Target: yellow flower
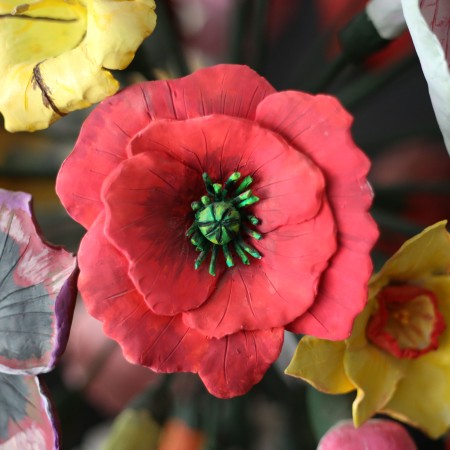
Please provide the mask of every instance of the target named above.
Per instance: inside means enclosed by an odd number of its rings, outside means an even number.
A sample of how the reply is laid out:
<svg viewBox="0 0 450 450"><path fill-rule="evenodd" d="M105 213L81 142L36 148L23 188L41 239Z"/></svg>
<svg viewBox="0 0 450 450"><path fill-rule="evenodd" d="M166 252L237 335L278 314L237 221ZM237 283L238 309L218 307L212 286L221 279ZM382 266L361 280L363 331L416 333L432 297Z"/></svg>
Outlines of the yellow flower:
<svg viewBox="0 0 450 450"><path fill-rule="evenodd" d="M361 425L376 413L384 413L422 429L433 438L441 436L450 426L450 326L444 326L450 323L450 235L446 230L446 221L442 221L426 229L418 235L407 241L370 281L368 305L356 320L350 337L346 341L332 342L304 336L300 342L292 361L286 370L287 374L304 379L318 389L331 394L341 394L356 390L357 394L353 406L353 418L355 426Z"/></svg>
<svg viewBox="0 0 450 450"><path fill-rule="evenodd" d="M46 128L57 119L71 111L89 106L116 92L120 86L108 70L123 69L130 63L138 46L154 29L156 21L154 0L45 0L23 3L19 0L0 0L0 79L2 86L0 93L0 112L4 117L7 131L35 130Z"/></svg>

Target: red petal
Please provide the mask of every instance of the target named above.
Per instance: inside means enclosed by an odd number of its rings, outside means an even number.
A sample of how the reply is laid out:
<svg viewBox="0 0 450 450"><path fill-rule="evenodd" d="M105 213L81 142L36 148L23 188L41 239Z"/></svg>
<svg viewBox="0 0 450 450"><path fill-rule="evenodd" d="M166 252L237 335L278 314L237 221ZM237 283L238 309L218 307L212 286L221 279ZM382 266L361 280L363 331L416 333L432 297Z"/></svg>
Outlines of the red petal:
<svg viewBox="0 0 450 450"><path fill-rule="evenodd" d="M359 254L342 247L331 260L330 267L325 272L319 286L319 293L312 307L302 316L287 327L288 330L296 333L313 335L324 339L339 340L345 339L350 335L354 318L364 308L367 298L367 284L360 279L368 279L372 272L372 264L366 254Z"/></svg>
<svg viewBox="0 0 450 450"><path fill-rule="evenodd" d="M224 116L214 115L209 117L180 122L168 121L159 121L151 124L130 142L129 154L133 155L151 151L165 152L189 167L199 174L186 181L186 186L199 180L202 173L206 171L214 182L224 183L235 170L241 172L242 178L250 174L254 179L251 189L261 200L248 209L263 221L258 231L266 232L285 224L302 222L315 216L321 207L324 187L323 175L310 160L289 146L277 135L249 121ZM198 200L203 193L199 192L198 197L191 200Z"/></svg>
<svg viewBox="0 0 450 450"><path fill-rule="evenodd" d="M351 329L353 318L364 306L367 296L367 283L372 269L369 253L378 235L376 224L367 212L372 200L372 192L365 179L369 166L369 160L353 143L349 130L351 118L334 98L326 96L312 96L296 92L284 92L270 96L262 102L258 108L256 120L263 125L281 134L289 144L310 157L317 166L322 170L326 180L327 196L337 223L339 247L321 281L317 298L309 313L292 325L293 331L329 339L343 339L347 337Z"/></svg>
<svg viewBox="0 0 450 450"><path fill-rule="evenodd" d="M102 184L108 174L126 157L125 150L130 138L151 122L160 119L175 119L180 120L212 114L222 114L250 119L253 119L257 106L261 100L275 91L266 80L247 67L231 65L221 65L200 70L187 77L175 80L143 83L130 87L102 102L90 115L84 124L74 150L62 166L57 179L56 190L62 202L73 218L88 228L102 209L100 194Z"/></svg>
<svg viewBox="0 0 450 450"><path fill-rule="evenodd" d="M126 259L108 242L103 233L105 216L101 215L82 240L78 254L80 267L79 289L89 311L95 317L104 323L104 332L120 344L126 357L130 362L142 364L156 371L164 372L185 371L198 372L199 364L207 345L207 339L184 325L179 316L171 317L157 316L151 312L127 275L128 265Z"/></svg>
<svg viewBox="0 0 450 450"><path fill-rule="evenodd" d="M127 158L126 148L131 136L147 125L149 120L142 92L137 86L122 92L102 102L87 118L82 127L73 151L61 166L56 182L56 191L61 201L70 215L88 229L103 208L100 196L101 188L105 179L121 162ZM133 120L122 120L129 115L133 110Z"/></svg>
<svg viewBox="0 0 450 450"><path fill-rule="evenodd" d="M170 98L166 101L171 103L177 120L182 120L214 114L220 114L253 120L259 103L266 97L276 91L266 80L247 66L233 65L217 65L212 67L199 70L189 76L166 82L170 93ZM162 118L158 113L156 118ZM147 88L148 84L143 87Z"/></svg>
<svg viewBox="0 0 450 450"><path fill-rule="evenodd" d="M299 224L280 227L264 236L261 241L250 242L263 256L261 260L251 260L250 266L242 266L239 262L236 267L226 270L212 295L201 307L183 314L184 322L209 336L219 338L242 329L252 330L285 325L304 313L314 301L320 276L328 264L328 259L334 254L336 247L334 220L328 205L324 203L322 210L315 219Z"/></svg>
<svg viewBox="0 0 450 450"><path fill-rule="evenodd" d="M278 358L283 342L283 328L276 328L271 330L249 331L244 331L233 334L220 339L211 339L208 350L203 358L199 374L209 392L214 395L221 398L229 398L244 394L254 385L259 382L269 367Z"/></svg>
<svg viewBox="0 0 450 450"><path fill-rule="evenodd" d="M103 193L107 217L105 232L114 245L125 255L129 262L129 275L151 309L157 314L172 315L200 306L211 293L220 274L220 267L215 278L208 273L207 264L198 270L193 267L198 254L185 233L194 220L193 212L190 206L191 202L199 198L202 194L198 187L203 183L199 175L183 164L164 153L147 152L138 155L124 162L113 172L105 183Z"/></svg>

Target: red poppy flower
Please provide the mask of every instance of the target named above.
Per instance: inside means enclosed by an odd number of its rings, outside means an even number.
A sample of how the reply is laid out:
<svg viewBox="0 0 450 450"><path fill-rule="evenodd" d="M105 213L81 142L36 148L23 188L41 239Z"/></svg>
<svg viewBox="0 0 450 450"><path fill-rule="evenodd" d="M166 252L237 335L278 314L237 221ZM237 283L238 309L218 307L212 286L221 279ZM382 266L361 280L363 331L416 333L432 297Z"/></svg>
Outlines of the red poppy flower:
<svg viewBox="0 0 450 450"><path fill-rule="evenodd" d="M129 88L103 102L85 122L74 151L64 163L57 179L57 192L70 214L88 229L79 249L80 280L79 289L91 314L103 322L105 332L120 343L127 358L159 372L188 371L198 373L211 393L224 398L243 394L257 382L280 353L285 328L334 340L348 337L354 317L366 304L366 284L371 272L369 252L377 235L376 226L367 212L371 202L371 192L365 178L370 162L353 143L348 129L352 119L334 98L293 92L276 92L264 79L245 66L222 65L204 69L182 79L144 83Z"/></svg>

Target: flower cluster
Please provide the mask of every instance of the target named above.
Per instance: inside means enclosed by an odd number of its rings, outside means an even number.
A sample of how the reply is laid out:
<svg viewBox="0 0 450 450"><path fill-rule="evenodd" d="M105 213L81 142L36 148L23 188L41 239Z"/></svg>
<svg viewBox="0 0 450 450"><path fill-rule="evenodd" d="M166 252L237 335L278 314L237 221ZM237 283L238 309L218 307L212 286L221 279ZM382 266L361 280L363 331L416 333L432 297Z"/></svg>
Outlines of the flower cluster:
<svg viewBox="0 0 450 450"><path fill-rule="evenodd" d="M450 238L443 221L431 226L415 237L406 242L400 249L371 280L368 305L355 322L351 337L343 342L331 342L308 337L302 339L286 373L306 380L320 390L330 393L343 393L357 390L357 396L353 404L353 419L357 427L379 411L419 427L435 438L443 434L450 426L450 420L446 402L450 394L448 383L450 338ZM426 399L418 401L416 394L426 391Z"/></svg>
<svg viewBox="0 0 450 450"><path fill-rule="evenodd" d="M105 332L120 343L127 358L159 372L187 371L199 373L209 391L222 398L243 394L255 384L279 355L285 329L335 339L348 337L354 317L366 303L368 279L372 268L368 254L377 236L377 228L367 212L373 196L365 178L370 162L354 144L349 133L350 117L334 98L291 92L277 92L262 78L245 66L222 65L198 71L183 79L145 83L131 87L102 103L85 122L74 150L62 166L57 181L57 192L70 214L88 229L79 249L80 278L79 289L91 314L103 322Z"/></svg>
<svg viewBox="0 0 450 450"><path fill-rule="evenodd" d="M280 92L246 65L226 64L203 68L182 78L169 79L175 70L182 76L203 60L187 60L175 37L192 34L185 47L200 39L212 52L217 42L199 37L220 25L205 13L217 9L237 24L230 41L230 60L264 69L274 23L282 16L285 24L296 9L294 0L280 7L277 1L219 2L168 1L159 3L161 34L156 38L161 49L145 48L123 80L132 85L121 90L111 71L127 68L143 41L156 26L155 0L0 0L0 113L7 131L40 131L72 111L100 102L83 124L74 149L61 166L56 181L56 192L70 216L87 230L78 249L80 275L73 255L44 243L35 227L28 194L0 192L0 447L58 449L61 445L53 411L38 375L51 370L66 347L76 296L75 282L89 314L100 321L106 335L117 341L99 351L88 335L92 353L77 349L89 366L76 386L95 399L98 384L115 396L102 406L121 410L130 395L143 389L137 378L123 399L103 380L123 355L143 375L142 384L156 377L159 381L120 415L105 449L133 442L162 447L187 431L194 447L214 438L220 416L213 411L204 430L194 432L169 416L177 386L145 369L159 373L190 372L198 375L209 393L222 399L246 394L279 358L286 335L299 345L285 373L303 379L324 393L341 394L356 391L352 423L340 423L321 440L318 448L417 448L403 427L390 421L369 420L379 412L422 429L433 439L450 429L450 383L450 236L442 220L408 241L373 275L370 253L379 233L371 214L373 191L367 180L370 162L351 137L352 118L342 105L352 108L361 100L420 60L435 115L421 128L443 134L443 145L450 151L450 2L441 0L361 0L361 5L349 1L349 10L363 9L340 33L340 54L328 65L325 53L305 57L304 73L292 66L293 78L286 77L284 87L299 87L315 94L330 88L339 98L290 90ZM392 205L409 203L408 189L423 191L421 186L396 176L397 187L383 186L375 170L371 179L381 198L372 211L391 232L418 228L390 213ZM407 28L419 58L402 56L399 64L379 66L380 72L344 71L349 65L364 63ZM342 4L321 12L327 2L317 1L310 5L318 22L333 22ZM390 145L404 130L376 131L371 120L371 134ZM214 406L219 404L193 376L191 381ZM448 189L429 183L427 193L446 196ZM180 6L190 11L188 20L174 19ZM334 49L319 37L312 48ZM442 219L440 207L434 219L418 221L424 225ZM373 254L377 259L383 251L383 242ZM300 342L286 331L303 335ZM333 35L339 18L326 34ZM142 76L158 80L140 83Z"/></svg>

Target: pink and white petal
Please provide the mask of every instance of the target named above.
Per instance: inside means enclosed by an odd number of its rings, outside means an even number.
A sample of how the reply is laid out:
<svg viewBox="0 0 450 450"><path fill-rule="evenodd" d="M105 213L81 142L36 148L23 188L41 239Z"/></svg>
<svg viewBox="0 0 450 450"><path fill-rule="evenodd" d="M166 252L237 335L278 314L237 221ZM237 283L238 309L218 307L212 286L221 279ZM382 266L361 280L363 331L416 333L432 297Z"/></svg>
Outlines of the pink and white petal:
<svg viewBox="0 0 450 450"><path fill-rule="evenodd" d="M214 292L202 306L183 314L183 322L209 336L220 338L240 330L254 330L284 326L304 313L311 305L315 298L320 277L328 265L328 261L335 251L336 247L335 229L332 214L326 202L320 213L312 220L296 225L289 225L277 228L264 236L259 242L254 240L250 243L263 255L261 260L251 259L250 266L245 266L235 257L236 267L227 269L218 283Z"/></svg>
<svg viewBox="0 0 450 450"><path fill-rule="evenodd" d="M448 1L442 0L426 1L410 0L402 0L403 13L425 76L427 81L431 100L438 124L441 130L447 150L450 154L450 46L449 42L450 20L450 6Z"/></svg>
<svg viewBox="0 0 450 450"><path fill-rule="evenodd" d="M282 327L268 330L250 331L242 331L225 337L221 339L211 339L206 353L202 361L199 374L206 387L211 394L221 398L229 398L244 394L260 381L270 366L279 356L283 342L284 331Z"/></svg>
<svg viewBox="0 0 450 450"><path fill-rule="evenodd" d="M267 232L279 226L308 220L315 216L321 207L324 189L324 179L320 170L306 157L289 146L277 135L249 121L218 115L180 122L161 120L150 125L131 141L128 152L132 155L157 151L166 153L199 174L191 180L186 180L190 185L200 179L202 172L207 172L214 182L224 183L233 172L239 171L243 178L250 174L254 180L250 188L261 200L249 209L261 219L260 231ZM203 193L199 192L194 200L198 200Z"/></svg>
<svg viewBox="0 0 450 450"><path fill-rule="evenodd" d="M5 374L0 374L0 402L2 406L0 410L0 447L4 450L60 450L60 437L51 406L43 391L42 387L37 377Z"/></svg>
<svg viewBox="0 0 450 450"><path fill-rule="evenodd" d="M172 372L181 371L198 372L199 364L208 344L206 338L183 324L180 316L171 317L154 315L149 309L140 293L136 289L127 274L128 262L104 236L104 215L101 214L81 242L79 253L80 274L79 289L88 310L94 317L102 321L105 333L120 344L126 359L132 363L144 365L158 372Z"/></svg>
<svg viewBox="0 0 450 450"><path fill-rule="evenodd" d="M138 155L124 162L110 175L105 183L103 193L106 217L105 233L110 240L123 254L129 262L129 274L136 287L143 296L148 306L154 313L172 316L201 305L213 291L223 266L218 266L216 277L211 276L205 267L195 271L194 263L199 254L185 234L195 218L190 204L202 195L197 187L204 182L189 167L164 153L146 152Z"/></svg>
<svg viewBox="0 0 450 450"><path fill-rule="evenodd" d="M56 190L63 204L73 218L88 228L102 209L100 194L102 183L109 174L126 156L125 150L130 139L151 122L161 119L172 119L181 120L213 114L221 114L249 119L253 119L257 106L261 100L276 91L268 82L246 66L226 65L220 65L200 70L189 76L176 80L141 83L128 88L102 102L91 114L85 122L74 150L62 165L57 179ZM130 116L131 111L133 117L129 120L123 120Z"/></svg>
<svg viewBox="0 0 450 450"><path fill-rule="evenodd" d="M76 297L76 280L78 274L75 257L61 248L51 246L43 241L39 231L36 227L31 206L31 196L25 193L0 190L0 257L2 263L0 269L0 338L0 368L3 372L17 374L36 374L50 370L66 346Z"/></svg>

